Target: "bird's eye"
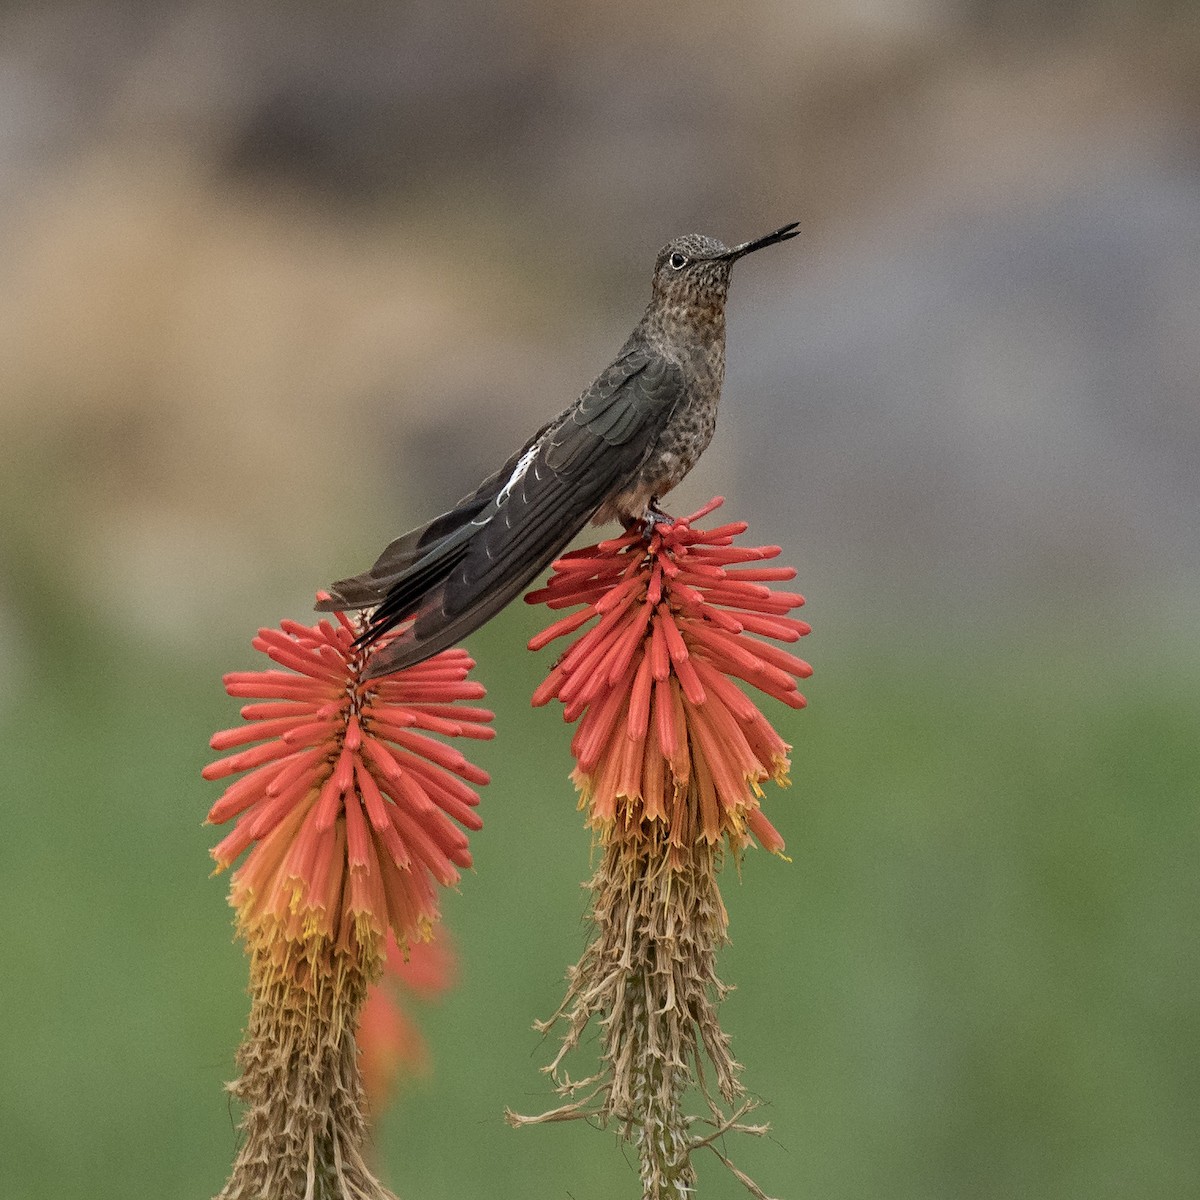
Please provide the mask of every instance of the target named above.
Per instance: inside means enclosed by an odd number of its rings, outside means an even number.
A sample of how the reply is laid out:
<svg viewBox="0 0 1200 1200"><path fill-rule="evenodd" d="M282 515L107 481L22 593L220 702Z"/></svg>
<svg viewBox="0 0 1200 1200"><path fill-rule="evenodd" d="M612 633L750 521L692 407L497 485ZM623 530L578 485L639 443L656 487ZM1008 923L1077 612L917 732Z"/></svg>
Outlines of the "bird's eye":
<svg viewBox="0 0 1200 1200"><path fill-rule="evenodd" d="M688 258L683 254L679 252L673 252L669 259L670 266L675 270L680 270L688 264Z"/></svg>

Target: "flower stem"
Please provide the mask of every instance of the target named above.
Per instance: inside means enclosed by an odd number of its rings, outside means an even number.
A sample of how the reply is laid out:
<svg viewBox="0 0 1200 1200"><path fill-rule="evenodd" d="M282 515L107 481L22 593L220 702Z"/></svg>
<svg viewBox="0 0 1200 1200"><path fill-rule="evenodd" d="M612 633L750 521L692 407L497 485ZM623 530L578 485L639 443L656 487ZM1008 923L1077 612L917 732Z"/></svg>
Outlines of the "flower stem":
<svg viewBox="0 0 1200 1200"><path fill-rule="evenodd" d="M252 950L250 1020L237 1058L243 1074L228 1090L247 1106L242 1126L245 1137L220 1200L394 1200L394 1196L375 1179L363 1156L366 1128L355 1032L369 982L362 962L370 958L361 947L346 948L319 934L305 942L260 941Z"/></svg>
<svg viewBox="0 0 1200 1200"><path fill-rule="evenodd" d="M643 839L611 838L592 882L594 937L570 975L564 1004L543 1030L561 1019L567 1026L560 1049L549 1069L568 1104L537 1117L508 1116L515 1125L584 1118L615 1123L621 1137L638 1148L644 1200L680 1200L694 1193L696 1178L692 1157L695 1149L712 1147L712 1137L696 1137L691 1130L700 1119L723 1131L765 1132L765 1127L743 1125L739 1119L749 1110L728 1036L719 1026L718 1005L728 990L715 973L716 954L726 938L727 916L716 882L721 847L703 842L686 848L669 845L659 823L646 823ZM584 1080L570 1080L563 1066L594 1018L602 1028L602 1064L600 1072ZM697 1088L709 1112L698 1117L686 1111L690 1088ZM740 1103L733 1118L722 1111L721 1103ZM719 1098L712 1091L706 1074L710 1072Z"/></svg>
<svg viewBox="0 0 1200 1200"><path fill-rule="evenodd" d="M642 1042L641 1050L634 1052L633 1111L623 1125L623 1134L637 1143L644 1200L681 1200L695 1190L696 1176L691 1162L687 1119L682 1106L688 1083L688 1072L652 1050L658 1031L647 977L641 976L632 980L628 989L628 1004L637 1028L633 1035L633 1043Z"/></svg>

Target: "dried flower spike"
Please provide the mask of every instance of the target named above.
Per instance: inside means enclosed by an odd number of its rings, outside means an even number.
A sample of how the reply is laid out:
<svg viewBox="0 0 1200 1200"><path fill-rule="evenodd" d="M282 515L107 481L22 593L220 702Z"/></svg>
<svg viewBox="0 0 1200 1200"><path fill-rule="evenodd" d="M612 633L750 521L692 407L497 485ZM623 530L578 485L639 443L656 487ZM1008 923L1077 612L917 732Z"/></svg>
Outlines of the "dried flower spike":
<svg viewBox="0 0 1200 1200"><path fill-rule="evenodd" d="M453 885L471 860L462 828L479 829L477 786L488 777L440 737L491 738L491 712L461 702L482 699L484 688L466 679L473 662L463 649L447 651L409 670L377 680L364 680L367 654L353 645L357 630L342 614L311 627L288 621L259 633L253 644L283 669L232 673L224 679L229 695L255 700L241 710L248 724L214 735L213 749L234 752L204 769L208 780L249 772L229 786L208 815L214 825L237 818L234 828L211 852L221 870L250 850L233 876L230 897L251 962L252 1013L238 1058L243 1074L230 1090L246 1105L245 1139L222 1199L260 1197L377 1200L390 1196L363 1161L363 1088L354 1038L369 985L381 972L389 929L402 946L427 937L438 916L437 885Z"/></svg>
<svg viewBox="0 0 1200 1200"><path fill-rule="evenodd" d="M569 991L556 1017L568 1025L562 1047L549 1069L568 1103L537 1118L511 1118L516 1124L587 1117L616 1122L621 1135L639 1147L644 1196L649 1200L685 1197L695 1188L692 1153L704 1145L716 1151L755 1196L763 1194L715 1149L715 1137L728 1129L763 1132L740 1121L750 1107L716 1009L726 990L714 971L717 948L726 940L727 915L715 880L724 846L737 854L754 841L780 855L784 841L760 809L764 781L788 784L789 749L737 681L750 685L795 709L805 706L796 682L812 673L807 663L760 638L795 643L810 627L789 615L804 598L766 585L793 579L793 569L768 565L780 548L736 546L743 522L700 531L693 526L722 503L719 498L687 518L638 529L559 559L547 586L526 597L555 609L582 606L530 641L534 650L597 621L563 653L532 700L536 706L558 698L567 721L579 721L572 743L575 782L604 854L592 883L594 939L569 975ZM567 1078L562 1065L594 1018L602 1025L603 1065L581 1082ZM708 1102L710 1132L698 1136L683 1103L691 1086L697 1086ZM709 1089L704 1064L710 1065L720 1097L736 1110L727 1113Z"/></svg>

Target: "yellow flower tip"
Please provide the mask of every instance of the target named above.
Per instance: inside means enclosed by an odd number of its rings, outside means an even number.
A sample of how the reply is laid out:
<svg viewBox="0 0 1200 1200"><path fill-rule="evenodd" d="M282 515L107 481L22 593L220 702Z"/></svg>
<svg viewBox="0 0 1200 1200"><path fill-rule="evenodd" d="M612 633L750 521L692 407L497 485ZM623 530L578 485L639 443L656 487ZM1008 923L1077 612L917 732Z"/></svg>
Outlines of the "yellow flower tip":
<svg viewBox="0 0 1200 1200"><path fill-rule="evenodd" d="M616 806L620 812L625 822L629 823L641 817L643 809L643 798L639 791L619 792L615 798Z"/></svg>
<svg viewBox="0 0 1200 1200"><path fill-rule="evenodd" d="M778 787L787 788L793 785L790 775L791 763L789 759L783 758L777 760L773 763L770 778Z"/></svg>
<svg viewBox="0 0 1200 1200"><path fill-rule="evenodd" d="M351 912L351 923L356 939L363 945L368 946L385 937L385 926L381 923L373 910L368 909Z"/></svg>
<svg viewBox="0 0 1200 1200"><path fill-rule="evenodd" d="M302 937L308 941L319 936L329 936L330 930L327 915L323 910L311 909L304 913L302 923Z"/></svg>
<svg viewBox="0 0 1200 1200"><path fill-rule="evenodd" d="M601 845L607 845L613 838L617 823L613 817L600 817L590 812L585 822L585 827L593 831L597 836L595 840Z"/></svg>

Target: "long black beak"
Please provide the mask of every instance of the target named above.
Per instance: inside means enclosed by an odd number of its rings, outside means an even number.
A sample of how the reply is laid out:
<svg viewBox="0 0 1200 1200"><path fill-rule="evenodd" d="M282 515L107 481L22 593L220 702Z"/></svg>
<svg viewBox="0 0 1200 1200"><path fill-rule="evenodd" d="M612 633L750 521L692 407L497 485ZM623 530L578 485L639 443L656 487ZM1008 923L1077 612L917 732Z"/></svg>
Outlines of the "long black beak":
<svg viewBox="0 0 1200 1200"><path fill-rule="evenodd" d="M758 250L787 240L799 236L798 222L792 222L771 233L747 242L733 248L721 256L732 261Z"/></svg>

